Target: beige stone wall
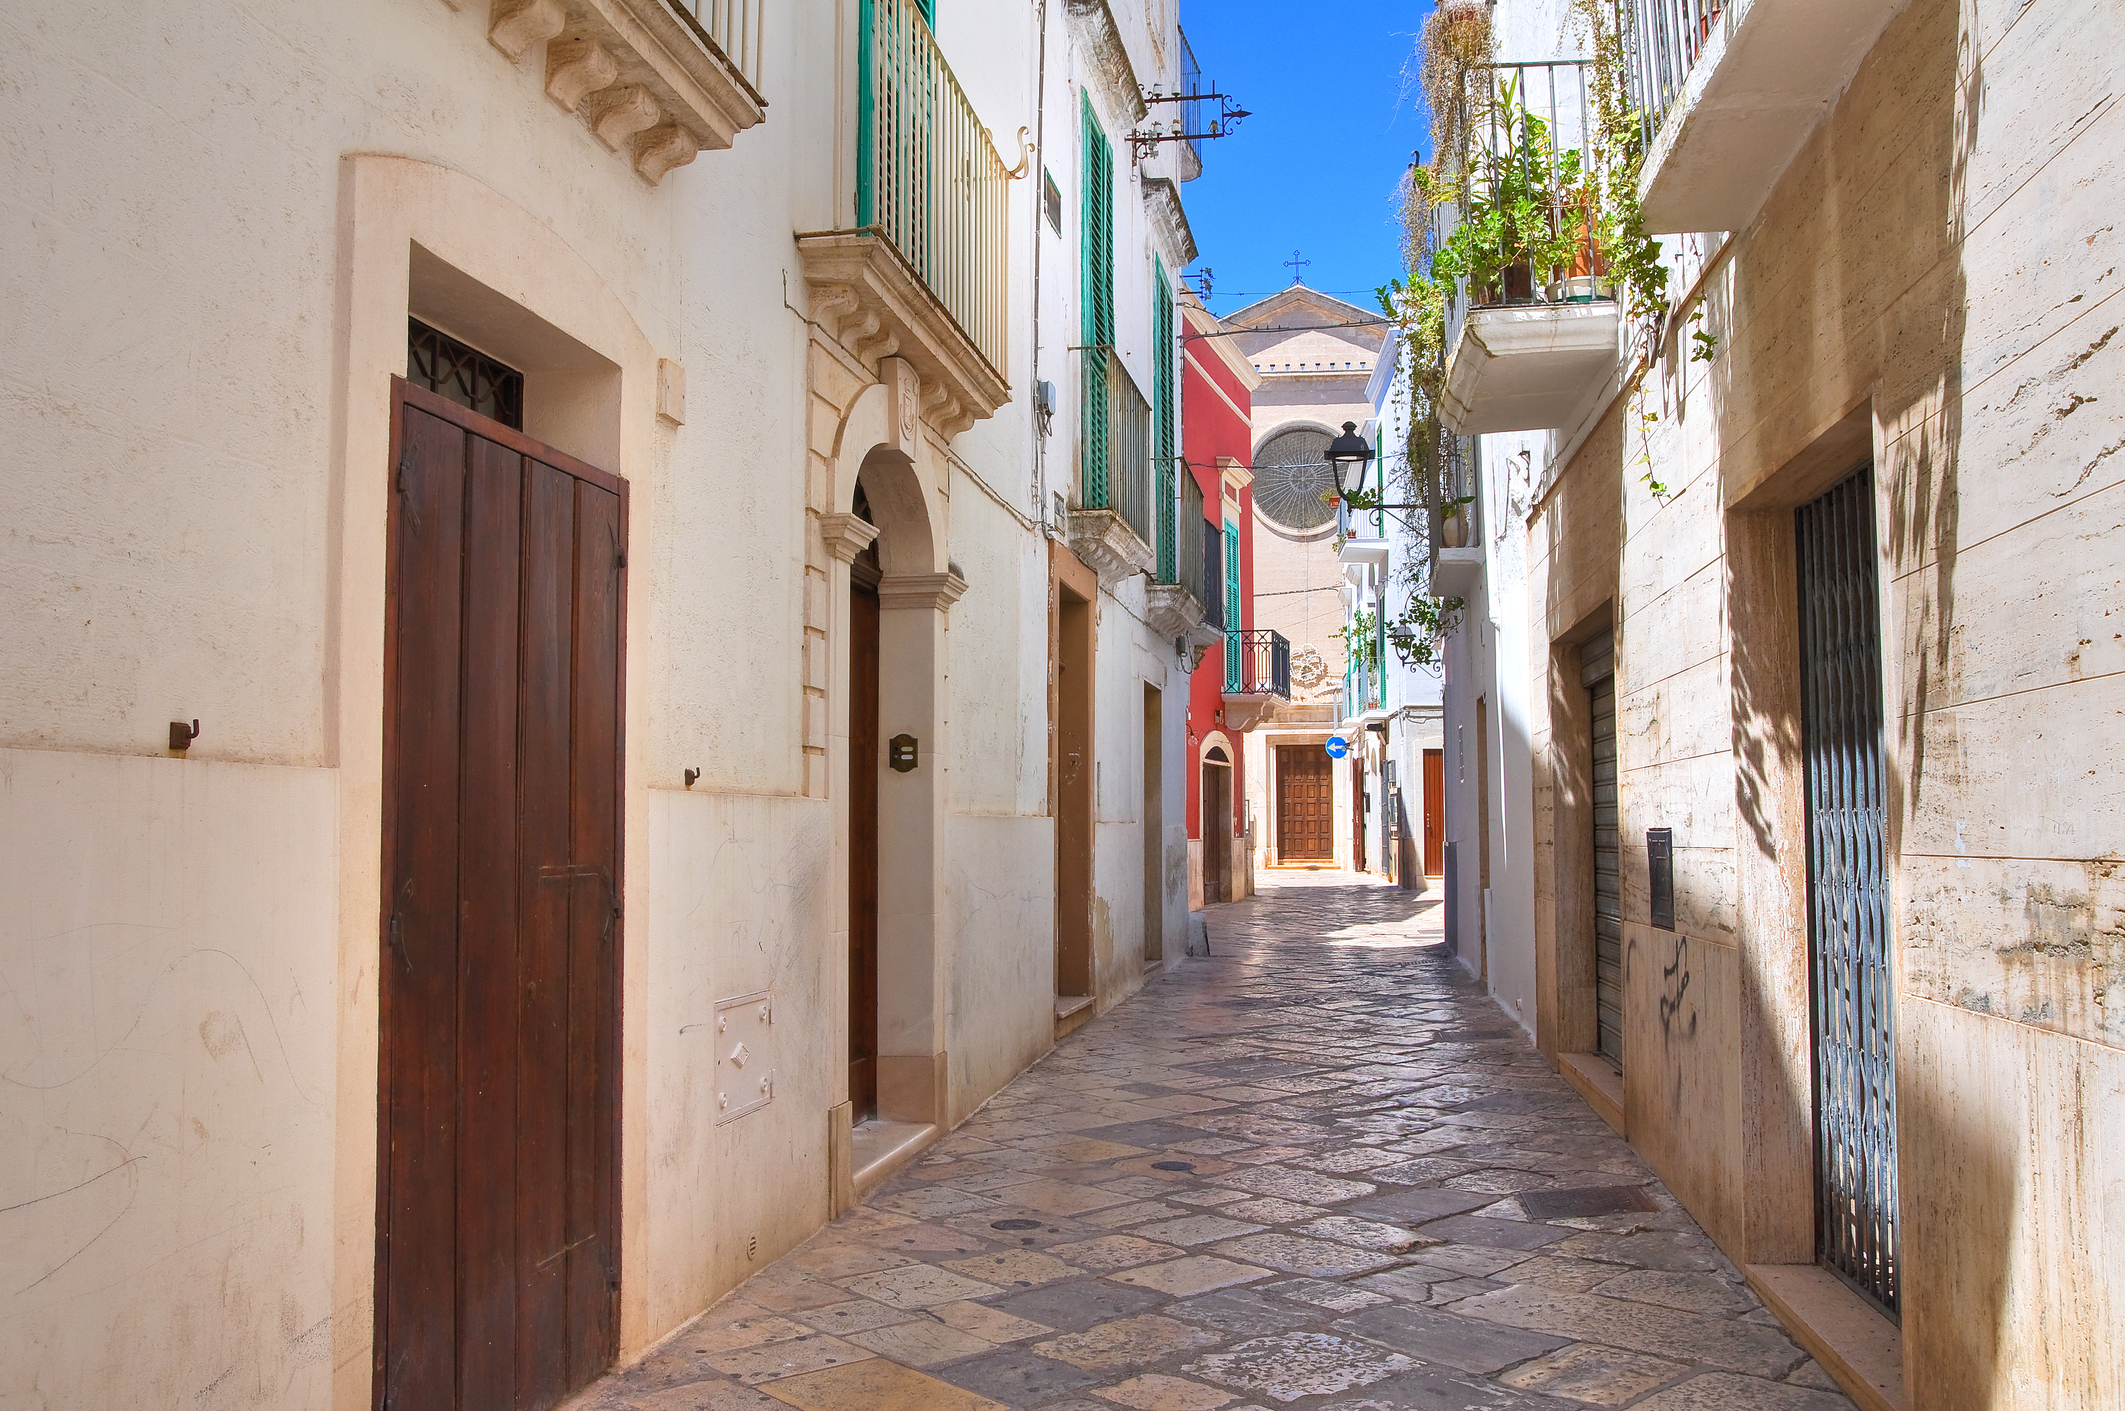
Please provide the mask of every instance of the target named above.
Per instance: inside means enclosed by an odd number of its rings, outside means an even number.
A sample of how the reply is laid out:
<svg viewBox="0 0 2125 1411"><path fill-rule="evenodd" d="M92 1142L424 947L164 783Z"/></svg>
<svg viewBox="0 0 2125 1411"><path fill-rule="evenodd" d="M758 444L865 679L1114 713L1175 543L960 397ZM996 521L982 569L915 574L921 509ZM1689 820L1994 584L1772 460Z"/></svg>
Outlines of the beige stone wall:
<svg viewBox="0 0 2125 1411"><path fill-rule="evenodd" d="M1614 599L1622 760L1627 983L1625 1110L1630 1137L1738 1262L1804 1264L1812 1258L1803 841L1792 651L1791 509L1870 456L1877 466L1896 930L1905 1361L1912 1407L2095 1407L2117 1403L2125 1314L2116 1295L2125 1231L2119 972L2125 961L2124 829L2108 762L2121 718L2125 410L2119 138L2125 131L2107 57L2125 33L2108 8L1918 2L1895 19L1752 225L1723 249L1685 241L1683 331L1700 324L1719 341L1709 364L1671 341L1638 395L1613 406L1530 517L1537 718L1538 955L1545 957L1543 1043L1557 1052L1586 1047L1577 815L1582 798L1566 647ZM1644 829L1676 829L1677 931L1646 926Z"/></svg>

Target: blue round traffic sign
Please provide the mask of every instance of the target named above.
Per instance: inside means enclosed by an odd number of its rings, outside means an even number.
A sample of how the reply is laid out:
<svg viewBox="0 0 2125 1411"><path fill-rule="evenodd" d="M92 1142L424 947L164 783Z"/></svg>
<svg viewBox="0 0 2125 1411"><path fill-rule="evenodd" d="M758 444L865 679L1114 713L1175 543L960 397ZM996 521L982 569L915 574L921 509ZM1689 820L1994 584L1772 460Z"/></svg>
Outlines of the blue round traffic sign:
<svg viewBox="0 0 2125 1411"><path fill-rule="evenodd" d="M1327 754L1332 758L1339 759L1343 758L1349 753L1349 743L1342 737L1336 736L1328 739L1325 746Z"/></svg>

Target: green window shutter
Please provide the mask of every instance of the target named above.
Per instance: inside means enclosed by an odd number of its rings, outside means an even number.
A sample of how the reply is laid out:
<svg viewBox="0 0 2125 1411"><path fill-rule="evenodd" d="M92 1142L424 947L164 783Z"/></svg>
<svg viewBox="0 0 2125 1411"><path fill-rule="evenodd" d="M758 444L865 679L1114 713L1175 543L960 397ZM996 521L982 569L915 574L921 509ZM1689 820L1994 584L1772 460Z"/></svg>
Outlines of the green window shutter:
<svg viewBox="0 0 2125 1411"><path fill-rule="evenodd" d="M1168 583L1177 582L1176 508L1177 484L1174 312L1173 291L1161 261L1154 255L1154 354L1155 440L1157 503L1157 581Z"/></svg>
<svg viewBox="0 0 2125 1411"><path fill-rule="evenodd" d="M1241 691L1242 614L1240 600L1239 538L1237 526L1229 521L1224 524L1224 608L1226 633L1226 691L1233 692Z"/></svg>
<svg viewBox="0 0 2125 1411"><path fill-rule="evenodd" d="M1086 95L1082 96L1081 342L1084 346L1083 442L1080 492L1087 507L1109 508L1109 419L1107 366L1114 340L1112 208L1113 152Z"/></svg>
<svg viewBox="0 0 2125 1411"><path fill-rule="evenodd" d="M925 22L934 30L935 26L935 0L915 0L917 7L922 15Z"/></svg>

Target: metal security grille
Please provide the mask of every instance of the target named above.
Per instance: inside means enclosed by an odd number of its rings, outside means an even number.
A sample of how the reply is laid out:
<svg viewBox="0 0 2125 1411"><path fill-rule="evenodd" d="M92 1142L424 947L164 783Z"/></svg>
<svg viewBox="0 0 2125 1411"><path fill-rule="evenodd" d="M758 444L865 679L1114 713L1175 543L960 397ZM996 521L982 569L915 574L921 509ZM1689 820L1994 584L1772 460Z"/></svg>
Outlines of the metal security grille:
<svg viewBox="0 0 2125 1411"><path fill-rule="evenodd" d="M1622 1069L1622 958L1620 904L1619 791L1612 633L1606 633L1581 647L1581 681L1589 693L1591 732L1591 809L1593 836L1593 932L1598 1052L1618 1069Z"/></svg>
<svg viewBox="0 0 2125 1411"><path fill-rule="evenodd" d="M514 430L522 430L524 374L415 319L409 319L408 369L407 380Z"/></svg>
<svg viewBox="0 0 2125 1411"><path fill-rule="evenodd" d="M1803 731L1809 862L1808 899L1815 1085L1818 1259L1892 1313L1898 1309L1900 1268L1895 1120L1894 1035L1885 854L1882 684L1872 467L1865 467L1796 513Z"/></svg>

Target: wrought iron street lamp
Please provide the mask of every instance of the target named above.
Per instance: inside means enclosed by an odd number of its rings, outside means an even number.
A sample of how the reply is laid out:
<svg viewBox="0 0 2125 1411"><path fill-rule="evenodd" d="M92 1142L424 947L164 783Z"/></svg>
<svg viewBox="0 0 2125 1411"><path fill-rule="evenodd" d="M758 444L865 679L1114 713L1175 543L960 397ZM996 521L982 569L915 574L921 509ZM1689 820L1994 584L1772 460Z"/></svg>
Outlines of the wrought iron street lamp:
<svg viewBox="0 0 2125 1411"><path fill-rule="evenodd" d="M1358 433L1355 421L1346 421L1343 425L1343 433L1332 440L1325 454L1333 474L1338 496L1343 497L1362 489L1367 468L1374 457L1374 451Z"/></svg>

